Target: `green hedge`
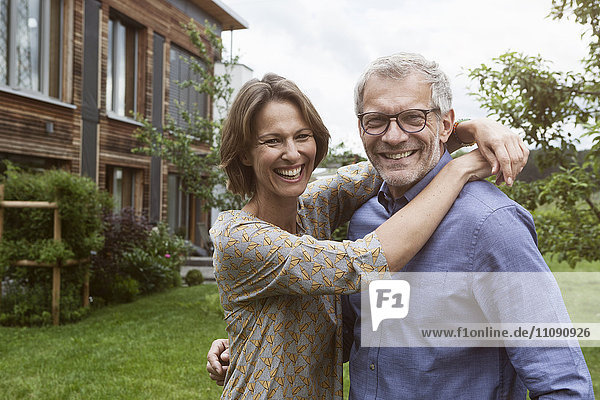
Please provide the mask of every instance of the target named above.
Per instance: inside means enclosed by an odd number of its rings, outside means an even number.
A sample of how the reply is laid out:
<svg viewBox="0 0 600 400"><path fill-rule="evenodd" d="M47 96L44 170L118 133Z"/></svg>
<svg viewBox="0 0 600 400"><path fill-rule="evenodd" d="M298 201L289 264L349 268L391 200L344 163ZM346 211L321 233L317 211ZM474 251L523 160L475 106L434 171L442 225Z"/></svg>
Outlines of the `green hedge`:
<svg viewBox="0 0 600 400"><path fill-rule="evenodd" d="M0 246L0 274L2 278L2 300L0 304L0 325L42 325L51 323L52 268L15 267L14 261L25 259L46 263L54 263L61 260L90 258L88 265L61 268L60 321L64 322L77 321L90 311L82 307L82 285L87 268L90 263L90 292L94 306L133 301L137 295L157 292L181 285L180 268L187 255L188 248L184 240L170 233L165 224L154 225L131 209L124 209L114 214L110 194L98 190L95 183L87 178L76 176L64 171L54 170L37 173L23 171L9 165L3 180L5 187L5 200L35 201L57 201L62 223L62 242L53 241L54 210L48 209L4 209L4 233Z"/></svg>
<svg viewBox="0 0 600 400"><path fill-rule="evenodd" d="M0 325L33 325L50 323L52 282L52 270L48 268L16 267L10 264L16 260L25 259L48 263L71 259L84 259L90 257L90 253L101 248L103 244L102 210L112 208L111 200L108 194L98 191L94 182L87 178L77 176L63 170L52 170L39 173L24 171L9 165L3 179L5 189L4 200L57 202L61 218L61 242L53 241L54 214L52 209L18 209L8 208L4 210L4 230L0 248L0 272L3 278L3 295L0 307ZM81 308L81 288L86 265L61 269L61 322L79 320L87 311Z"/></svg>

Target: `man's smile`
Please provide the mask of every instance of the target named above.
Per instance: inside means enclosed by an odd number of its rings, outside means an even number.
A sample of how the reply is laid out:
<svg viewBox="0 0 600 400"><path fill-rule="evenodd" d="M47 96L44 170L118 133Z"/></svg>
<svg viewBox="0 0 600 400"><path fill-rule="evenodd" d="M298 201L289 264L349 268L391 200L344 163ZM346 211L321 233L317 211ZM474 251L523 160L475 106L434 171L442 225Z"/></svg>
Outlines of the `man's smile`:
<svg viewBox="0 0 600 400"><path fill-rule="evenodd" d="M401 152L395 153L384 153L383 156L385 158L395 160L402 159L410 156L414 154L418 150L410 150L408 151Z"/></svg>

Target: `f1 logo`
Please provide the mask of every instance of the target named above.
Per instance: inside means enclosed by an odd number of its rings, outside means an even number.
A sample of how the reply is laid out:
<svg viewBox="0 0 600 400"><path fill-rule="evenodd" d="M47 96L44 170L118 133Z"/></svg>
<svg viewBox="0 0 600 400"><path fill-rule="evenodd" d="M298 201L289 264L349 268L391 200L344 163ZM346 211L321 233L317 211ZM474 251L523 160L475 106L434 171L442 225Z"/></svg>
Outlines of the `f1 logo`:
<svg viewBox="0 0 600 400"><path fill-rule="evenodd" d="M376 280L369 283L369 294L371 314L372 330L376 331L383 320L388 319L402 319L408 316L410 295L410 286L408 282L404 280Z"/></svg>

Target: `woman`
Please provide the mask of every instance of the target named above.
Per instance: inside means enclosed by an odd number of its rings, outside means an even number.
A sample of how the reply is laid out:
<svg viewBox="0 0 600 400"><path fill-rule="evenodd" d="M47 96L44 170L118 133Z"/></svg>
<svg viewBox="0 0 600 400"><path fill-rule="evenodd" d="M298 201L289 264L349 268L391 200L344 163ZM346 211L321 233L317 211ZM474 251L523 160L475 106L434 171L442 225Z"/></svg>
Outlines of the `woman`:
<svg viewBox="0 0 600 400"><path fill-rule="evenodd" d="M340 169L336 177L324 182L308 185L310 174L326 154L329 134L308 98L290 81L269 73L261 81L253 80L244 85L233 104L223 130L221 153L222 165L229 176L229 189L234 193L251 198L243 210L222 212L210 232L215 246L214 265L231 345L230 365L222 398L342 398L341 306L338 295L359 291L361 280L367 272L398 271L425 244L466 182L489 175L489 165L477 151L450 162L423 192L374 232L361 240L341 243L328 240L335 227L346 221L358 207L377 192L383 182L369 163L361 163ZM425 214L427 218L410 218Z"/></svg>

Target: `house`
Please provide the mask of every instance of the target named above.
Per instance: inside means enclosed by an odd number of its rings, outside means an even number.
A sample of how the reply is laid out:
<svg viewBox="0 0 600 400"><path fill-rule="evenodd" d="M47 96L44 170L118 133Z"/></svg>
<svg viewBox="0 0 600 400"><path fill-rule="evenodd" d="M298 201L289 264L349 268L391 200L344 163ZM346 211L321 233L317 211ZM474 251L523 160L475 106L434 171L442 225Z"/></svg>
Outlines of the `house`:
<svg viewBox="0 0 600 400"><path fill-rule="evenodd" d="M219 0L21 0L0 0L0 159L35 168L61 168L92 178L99 187L111 193L118 208L131 207L155 220L165 220L173 230L183 234L193 242L199 243L198 222L209 223L210 216L202 211L199 201L179 191L179 179L173 167L160 159L130 152L137 146L133 133L141 125L132 118L134 112L147 117L157 129L162 129L164 119L167 114L177 117L176 101L183 101L191 107L198 107L210 115L211 103L191 89L182 89L175 83L190 78L190 71L182 57L198 55L181 24L193 19L202 25L207 20L218 32L248 28L247 23Z"/></svg>

